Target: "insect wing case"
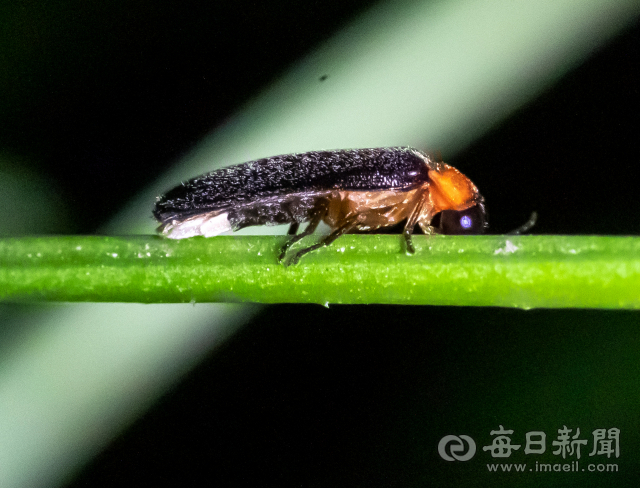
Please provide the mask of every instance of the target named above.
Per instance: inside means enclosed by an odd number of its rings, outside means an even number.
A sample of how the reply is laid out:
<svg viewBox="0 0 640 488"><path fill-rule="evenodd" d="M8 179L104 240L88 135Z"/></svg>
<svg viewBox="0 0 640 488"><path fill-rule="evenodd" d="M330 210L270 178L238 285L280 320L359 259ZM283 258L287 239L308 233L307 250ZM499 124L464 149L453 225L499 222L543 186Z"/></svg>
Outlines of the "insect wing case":
<svg viewBox="0 0 640 488"><path fill-rule="evenodd" d="M276 156L249 162L215 171L192 179L173 189L157 200L153 215L162 223L160 231L173 238L190 237L194 235L215 235L225 231L253 225L274 224L305 221L319 196L338 190L368 191L373 190L408 190L416 187L428 180L429 170L438 167L428 156L413 148L394 147L386 148L322 151Z"/></svg>

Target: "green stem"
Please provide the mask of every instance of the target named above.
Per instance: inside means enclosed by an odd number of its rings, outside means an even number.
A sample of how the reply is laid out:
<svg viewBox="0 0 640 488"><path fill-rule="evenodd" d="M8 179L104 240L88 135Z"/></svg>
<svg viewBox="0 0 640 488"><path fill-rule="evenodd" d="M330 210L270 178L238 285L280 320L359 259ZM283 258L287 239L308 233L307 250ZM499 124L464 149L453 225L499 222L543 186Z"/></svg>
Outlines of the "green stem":
<svg viewBox="0 0 640 488"><path fill-rule="evenodd" d="M350 304L395 304L566 308L640 308L640 238L589 236L435 236L431 237L415 236L416 255L405 255L401 237L388 235L347 235L331 246L305 256L297 266L284 267L276 262L277 253L285 238L268 236L226 236L175 241L153 236L117 237L95 237L79 236L0 239L0 300L31 300L165 303L174 302L232 302ZM309 237L303 245L314 241Z"/></svg>

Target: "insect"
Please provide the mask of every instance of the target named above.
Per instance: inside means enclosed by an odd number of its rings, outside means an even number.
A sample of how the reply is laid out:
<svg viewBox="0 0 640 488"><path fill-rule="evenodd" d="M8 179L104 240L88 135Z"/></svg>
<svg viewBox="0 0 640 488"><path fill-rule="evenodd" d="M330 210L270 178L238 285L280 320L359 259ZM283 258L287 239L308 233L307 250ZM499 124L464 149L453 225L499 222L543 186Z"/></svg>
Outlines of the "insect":
<svg viewBox="0 0 640 488"><path fill-rule="evenodd" d="M161 224L158 231L169 238L180 239L201 235L207 237L231 230L236 231L247 226L291 223L288 234L292 236L280 249L279 262L289 265L297 263L303 255L330 244L343 234L372 231L404 222L403 234L408 253L415 253L411 235L417 224L425 234L476 234L484 232L487 226L484 200L473 183L457 169L433 159L419 150L407 147L386 147L382 148L320 151L275 156L217 170L182 183L157 199L153 214ZM317 243L294 253L286 260L289 248L304 237L313 233L322 220L330 227L331 232ZM304 231L298 234L299 224L309 222Z"/></svg>

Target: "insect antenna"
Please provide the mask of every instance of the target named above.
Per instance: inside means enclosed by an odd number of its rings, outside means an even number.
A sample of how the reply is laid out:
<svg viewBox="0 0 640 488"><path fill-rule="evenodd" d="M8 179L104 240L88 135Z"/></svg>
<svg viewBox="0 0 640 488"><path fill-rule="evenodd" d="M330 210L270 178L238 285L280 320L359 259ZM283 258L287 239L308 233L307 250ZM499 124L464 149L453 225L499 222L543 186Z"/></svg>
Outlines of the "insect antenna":
<svg viewBox="0 0 640 488"><path fill-rule="evenodd" d="M517 228L511 231L506 233L506 235L516 235L523 234L527 232L536 224L538 216L537 212L533 211L529 219L523 224Z"/></svg>

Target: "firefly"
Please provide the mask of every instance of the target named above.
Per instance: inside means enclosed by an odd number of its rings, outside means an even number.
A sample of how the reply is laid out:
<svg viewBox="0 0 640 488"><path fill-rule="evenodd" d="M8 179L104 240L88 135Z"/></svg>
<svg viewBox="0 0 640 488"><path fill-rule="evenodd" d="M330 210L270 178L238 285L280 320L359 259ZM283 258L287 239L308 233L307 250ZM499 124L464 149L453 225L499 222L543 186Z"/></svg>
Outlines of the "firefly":
<svg viewBox="0 0 640 488"><path fill-rule="evenodd" d="M296 264L302 256L331 243L345 233L369 232L403 223L403 235L408 254L416 252L411 238L416 225L426 234L481 234L487 229L487 221L483 198L471 180L454 167L435 160L419 150L408 147L385 147L381 148L316 151L275 156L220 169L184 182L157 199L153 214L161 224L158 231L170 239L181 239L196 236L211 237L227 231L236 231L248 226L290 224L289 239L280 249L278 260L286 265ZM288 252L291 246L316 230L321 221L327 224L331 231L317 243L300 250ZM299 224L307 222L306 228L298 234Z"/></svg>

